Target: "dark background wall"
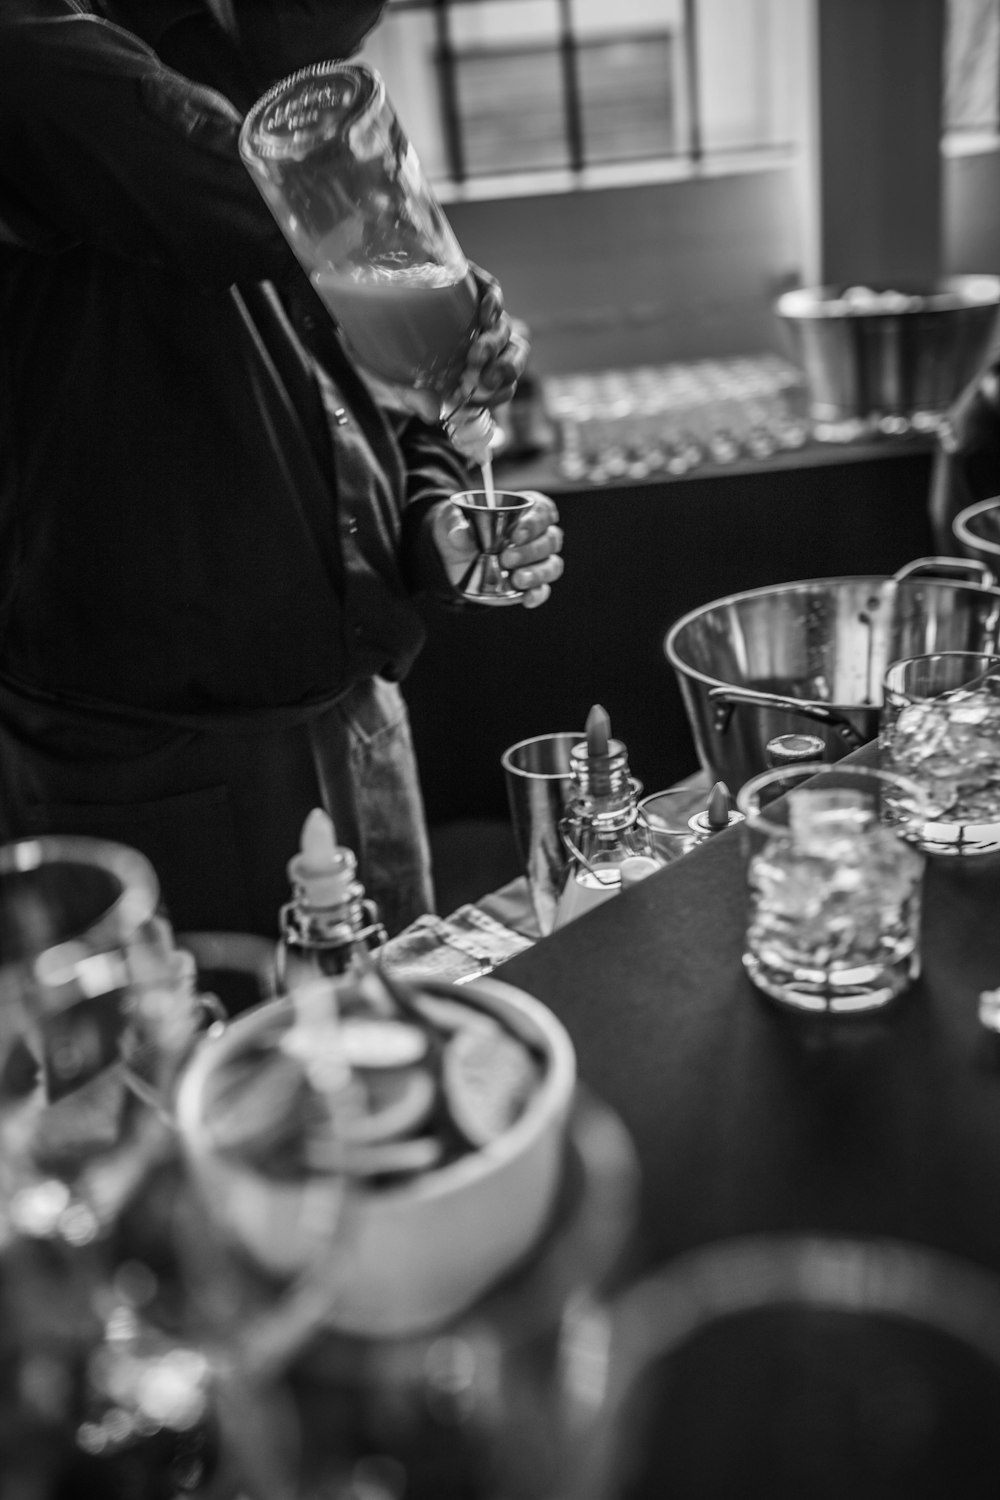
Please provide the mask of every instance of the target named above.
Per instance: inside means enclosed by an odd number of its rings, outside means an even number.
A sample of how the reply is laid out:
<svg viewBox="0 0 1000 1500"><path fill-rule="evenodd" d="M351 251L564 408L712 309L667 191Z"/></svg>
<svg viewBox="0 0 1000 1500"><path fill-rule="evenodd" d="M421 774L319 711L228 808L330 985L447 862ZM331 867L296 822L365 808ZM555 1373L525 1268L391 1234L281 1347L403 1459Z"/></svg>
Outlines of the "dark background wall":
<svg viewBox="0 0 1000 1500"><path fill-rule="evenodd" d="M447 211L467 255L499 276L509 308L529 323L536 366L541 373L559 373L782 348L781 331L771 309L774 300L800 265L793 179L789 171L773 169L732 176L490 202L450 203Z"/></svg>
<svg viewBox="0 0 1000 1500"><path fill-rule="evenodd" d="M772 310L777 294L802 276L801 216L796 175L790 167L663 184L485 202L450 202L447 212L468 255L494 272L503 284L508 306L530 324L536 368L543 375L774 349L789 353L782 329ZM945 159L942 168L943 269L950 274L1000 271L1000 151L995 150Z"/></svg>

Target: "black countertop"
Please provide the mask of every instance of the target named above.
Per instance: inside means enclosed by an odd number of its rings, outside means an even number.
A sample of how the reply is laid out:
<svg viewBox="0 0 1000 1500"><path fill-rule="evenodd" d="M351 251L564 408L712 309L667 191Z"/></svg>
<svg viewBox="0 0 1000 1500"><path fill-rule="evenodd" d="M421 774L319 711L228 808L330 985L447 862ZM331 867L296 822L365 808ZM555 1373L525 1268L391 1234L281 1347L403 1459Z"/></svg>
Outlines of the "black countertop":
<svg viewBox="0 0 1000 1500"><path fill-rule="evenodd" d="M784 1011L753 988L741 965L745 902L739 827L735 827L500 967L496 973L547 1003L566 1024L577 1047L582 1079L621 1115L636 1143L641 1168L644 1256L651 1264L724 1236L771 1231L885 1235L936 1246L1000 1272L1000 1058L977 1020L979 991L1000 986L1000 857L928 860L924 884L923 975L885 1011L865 1017L807 1017Z"/></svg>
<svg viewBox="0 0 1000 1500"><path fill-rule="evenodd" d="M738 825L502 965L495 975L536 995L560 1016L575 1041L582 1080L621 1116L636 1146L641 1179L635 1278L610 1304L602 1396L579 1427L573 1500L720 1500L756 1493L774 1500L902 1500L993 1497L1000 1451L995 1413L1000 1387L1000 1040L978 1024L979 992L1000 986L1000 857L929 860L925 871L921 978L885 1010L863 1017L799 1015L756 992L741 966L746 893Z"/></svg>

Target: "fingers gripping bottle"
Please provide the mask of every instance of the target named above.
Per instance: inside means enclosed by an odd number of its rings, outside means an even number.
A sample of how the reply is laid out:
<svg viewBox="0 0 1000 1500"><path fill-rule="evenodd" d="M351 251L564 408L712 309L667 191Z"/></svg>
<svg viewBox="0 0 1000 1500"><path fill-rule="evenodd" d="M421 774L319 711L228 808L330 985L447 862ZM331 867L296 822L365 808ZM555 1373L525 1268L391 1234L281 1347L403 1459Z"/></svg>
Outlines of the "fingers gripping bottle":
<svg viewBox="0 0 1000 1500"><path fill-rule="evenodd" d="M585 738L570 750L570 767L576 790L560 823L560 833L569 855L569 866L563 890L557 903L554 927L558 928L619 892L624 884L633 884L634 873L650 873L651 866L663 864L653 844L650 830L638 805L642 785L630 775L626 746L611 737L608 715L600 705L595 705L588 715Z"/></svg>
<svg viewBox="0 0 1000 1500"><path fill-rule="evenodd" d="M368 899L358 878L354 852L338 843L332 820L322 808L312 810L303 826L300 851L289 861L288 872L293 888L292 899L280 912L281 937L277 954L278 981L286 992L311 979L344 974L358 955L384 944L387 935L374 902Z"/></svg>

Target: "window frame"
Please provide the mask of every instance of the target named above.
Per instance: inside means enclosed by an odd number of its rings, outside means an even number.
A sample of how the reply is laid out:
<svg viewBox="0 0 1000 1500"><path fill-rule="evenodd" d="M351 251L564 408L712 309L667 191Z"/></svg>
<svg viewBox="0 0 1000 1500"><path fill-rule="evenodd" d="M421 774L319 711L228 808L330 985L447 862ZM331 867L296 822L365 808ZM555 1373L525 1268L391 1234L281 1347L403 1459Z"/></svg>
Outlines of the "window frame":
<svg viewBox="0 0 1000 1500"><path fill-rule="evenodd" d="M606 185L610 169L620 167L623 180L675 180L679 177L730 170L742 160L751 168L788 161L793 147L791 139L772 139L709 148L706 144L701 84L702 48L698 0L677 0L679 19L675 26L665 22L662 31L608 32L606 41L667 35L673 39L672 75L666 85L674 100L675 138L673 145L658 153L637 153L613 159L606 154L592 159L588 150L584 101L580 75L580 54L588 44L588 34L574 18L574 0L550 0L557 20L553 40L542 43L539 50L558 49L566 159L561 167L498 169L490 173L470 171L464 141L459 79L463 58L478 49L463 46L456 37L455 16L463 9L474 9L478 0L389 0L384 19L419 15L429 19L433 40L432 62L438 83L436 103L444 163L429 170L440 196L446 201L460 196L505 196L504 178L510 180L506 188L515 196L535 175L543 192L561 184L565 191ZM517 4L519 0L491 0L492 5Z"/></svg>

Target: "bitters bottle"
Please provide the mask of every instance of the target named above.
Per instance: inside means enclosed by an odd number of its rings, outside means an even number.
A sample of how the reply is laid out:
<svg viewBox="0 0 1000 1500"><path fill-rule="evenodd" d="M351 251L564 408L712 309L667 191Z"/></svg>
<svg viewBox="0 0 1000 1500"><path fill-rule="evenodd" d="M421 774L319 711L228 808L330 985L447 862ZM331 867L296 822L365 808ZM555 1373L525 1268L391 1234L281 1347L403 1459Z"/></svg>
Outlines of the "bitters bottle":
<svg viewBox="0 0 1000 1500"><path fill-rule="evenodd" d="M382 945L387 937L376 904L367 897L358 876L354 851L338 843L332 819L322 808L312 809L303 826L300 850L287 865L293 897L280 911L281 936L277 952L277 977L283 992L314 978L345 974L357 956Z"/></svg>
<svg viewBox="0 0 1000 1500"><path fill-rule="evenodd" d="M620 892L622 885L622 865L636 857L662 864L654 846L647 822L637 803L643 787L630 773L626 746L611 736L608 715L600 705L594 705L588 715L585 738L570 750L570 770L575 784L574 794L560 823L560 833L569 856L567 876L556 907L555 929Z"/></svg>

